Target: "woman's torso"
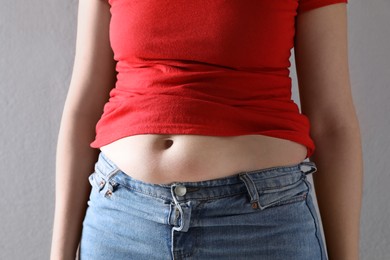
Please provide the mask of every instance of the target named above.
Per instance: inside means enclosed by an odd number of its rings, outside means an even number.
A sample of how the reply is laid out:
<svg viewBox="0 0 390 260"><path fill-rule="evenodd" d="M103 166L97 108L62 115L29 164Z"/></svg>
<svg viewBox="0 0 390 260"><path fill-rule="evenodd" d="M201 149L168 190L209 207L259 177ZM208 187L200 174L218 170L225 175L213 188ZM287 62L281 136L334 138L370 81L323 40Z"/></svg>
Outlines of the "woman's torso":
<svg viewBox="0 0 390 260"><path fill-rule="evenodd" d="M209 180L233 175L239 172L279 166L293 165L304 160L307 152L306 147L298 143L283 139L270 137L262 135L220 136L190 135L178 135L142 134L122 138L100 148L103 153L109 158L125 173L134 178L145 182L165 184L176 182Z"/></svg>
<svg viewBox="0 0 390 260"><path fill-rule="evenodd" d="M110 0L111 9L110 40L117 61L118 81L98 127L97 141L93 143L95 148L99 147L124 172L137 179L153 183L168 183L176 181L195 181L219 178L250 170L295 164L305 159L308 151L304 145L290 140L305 139L308 128L307 120L301 116L295 104L290 101L291 80L289 76L290 56L293 43L297 1L256 1L244 4L240 1L196 1L190 2L174 1L168 5L163 1L132 1ZM148 131L156 133L157 128L162 131L174 127L171 133L183 131L182 126L190 124L194 134L137 134ZM272 131L288 132L288 138L282 139L258 134L261 130L268 133ZM200 134L206 128L210 134ZM235 135L245 132L252 135ZM145 120L151 128L145 127ZM117 138L121 139L105 145ZM119 130L112 134L112 129Z"/></svg>

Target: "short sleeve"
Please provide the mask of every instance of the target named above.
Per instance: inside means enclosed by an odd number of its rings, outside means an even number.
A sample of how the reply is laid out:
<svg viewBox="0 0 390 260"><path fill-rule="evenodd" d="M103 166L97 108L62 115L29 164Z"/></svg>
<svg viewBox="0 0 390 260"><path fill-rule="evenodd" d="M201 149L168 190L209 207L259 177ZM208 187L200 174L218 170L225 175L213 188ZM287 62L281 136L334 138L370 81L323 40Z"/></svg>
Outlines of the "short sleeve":
<svg viewBox="0 0 390 260"><path fill-rule="evenodd" d="M339 3L348 3L348 0L298 0L299 4L297 10L298 15L300 13L305 12L309 10L321 7L328 5Z"/></svg>

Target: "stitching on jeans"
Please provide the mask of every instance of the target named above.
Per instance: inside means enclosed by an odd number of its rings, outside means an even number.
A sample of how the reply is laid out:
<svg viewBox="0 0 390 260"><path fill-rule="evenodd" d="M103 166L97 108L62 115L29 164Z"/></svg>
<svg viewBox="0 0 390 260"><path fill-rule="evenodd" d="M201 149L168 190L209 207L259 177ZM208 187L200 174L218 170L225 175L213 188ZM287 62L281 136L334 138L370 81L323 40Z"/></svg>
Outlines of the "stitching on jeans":
<svg viewBox="0 0 390 260"><path fill-rule="evenodd" d="M301 176L298 180L292 183L289 183L285 185L281 185L269 187L266 187L259 190L259 192L272 190L274 189L278 189L290 186L292 186L305 179L305 176ZM255 183L256 185L256 180Z"/></svg>
<svg viewBox="0 0 390 260"><path fill-rule="evenodd" d="M265 208L279 207L280 206L289 205L295 203L304 201L307 197L308 193L306 190L303 194L296 196L292 197L285 201L280 201L274 204L268 205L270 206L265 206Z"/></svg>
<svg viewBox="0 0 390 260"><path fill-rule="evenodd" d="M286 172L290 172L291 169L298 169L299 171L299 167L300 163L296 164L287 166L276 166L262 169L258 170L246 171L246 173L257 173L255 172L262 174L260 173L265 173L267 172L276 170L282 172L282 173Z"/></svg>
<svg viewBox="0 0 390 260"><path fill-rule="evenodd" d="M315 227L315 235L320 249L321 259L321 260L324 259L324 255L323 254L324 248L322 246L320 238L318 237L319 233L319 229L318 225L317 220L314 215L311 208L308 204L308 197L310 196L307 196L305 200L305 202L306 206L310 213L312 217ZM308 188L310 193L310 185L308 184L306 180L305 179L305 183Z"/></svg>

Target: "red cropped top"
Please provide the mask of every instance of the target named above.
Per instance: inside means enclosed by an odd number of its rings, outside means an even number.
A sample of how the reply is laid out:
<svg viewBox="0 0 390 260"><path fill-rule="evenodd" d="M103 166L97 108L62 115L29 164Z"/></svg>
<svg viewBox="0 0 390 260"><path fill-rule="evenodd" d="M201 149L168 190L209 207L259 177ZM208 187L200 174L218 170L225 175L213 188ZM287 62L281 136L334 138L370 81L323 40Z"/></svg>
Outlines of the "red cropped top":
<svg viewBox="0 0 390 260"><path fill-rule="evenodd" d="M335 3L348 2L346 0L159 0L108 0L111 6L110 41L116 62L117 80L99 121L96 126L96 138L89 146L97 148L126 136L141 134L190 134L220 136L231 136L257 134L290 140L305 145L307 149L307 157L311 156L315 148L314 143L310 136L310 124L308 118L299 112L299 108L291 98L290 52L293 47L295 30L295 19L297 15L308 10Z"/></svg>

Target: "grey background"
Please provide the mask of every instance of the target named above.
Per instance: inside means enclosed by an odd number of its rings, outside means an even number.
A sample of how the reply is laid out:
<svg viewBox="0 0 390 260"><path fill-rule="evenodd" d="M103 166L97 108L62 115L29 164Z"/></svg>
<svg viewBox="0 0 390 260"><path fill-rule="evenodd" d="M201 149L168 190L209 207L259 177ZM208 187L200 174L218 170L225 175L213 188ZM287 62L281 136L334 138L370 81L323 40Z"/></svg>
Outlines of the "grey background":
<svg viewBox="0 0 390 260"><path fill-rule="evenodd" d="M0 221L0 259L48 259L50 248L54 210L55 166L55 150L61 115L71 75L74 55L78 1L74 0L61 1L57 0L2 0L0 8L0 139L1 144L0 153ZM390 0L350 0L348 8L349 26L350 69L354 100L362 130L365 167L364 192L361 232L361 259L390 259L390 226L388 220L390 213L389 201L390 197L389 189L390 181L388 162L390 158L390 140L388 136L390 128L390 91L389 86L390 64ZM290 69L293 80L294 99L298 101L295 71L294 64Z"/></svg>

